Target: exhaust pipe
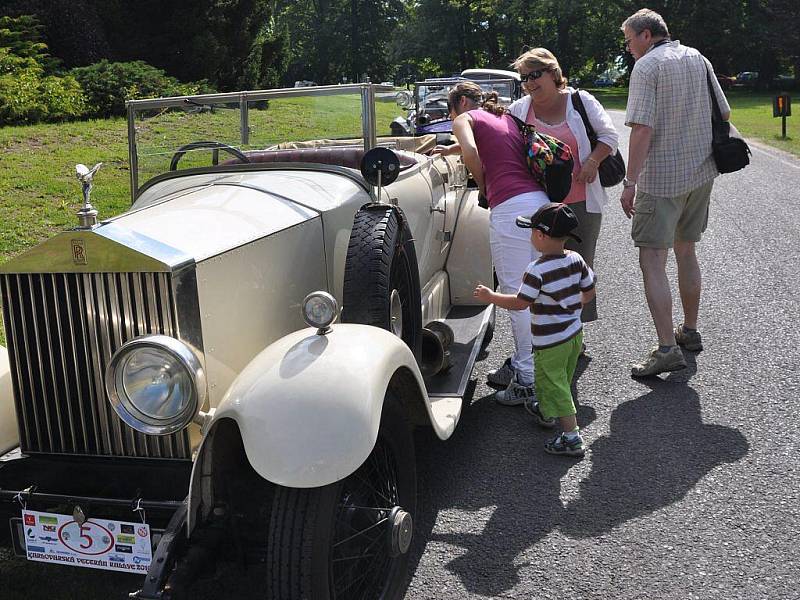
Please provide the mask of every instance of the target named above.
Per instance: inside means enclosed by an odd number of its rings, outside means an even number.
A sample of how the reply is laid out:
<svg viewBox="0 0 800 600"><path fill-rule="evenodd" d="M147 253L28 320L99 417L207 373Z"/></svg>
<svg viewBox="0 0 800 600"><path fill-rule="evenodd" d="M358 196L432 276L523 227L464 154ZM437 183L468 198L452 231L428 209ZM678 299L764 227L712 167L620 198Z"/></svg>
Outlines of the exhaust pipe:
<svg viewBox="0 0 800 600"><path fill-rule="evenodd" d="M425 326L422 331L422 347L420 368L424 378L446 371L452 366L449 348L455 339L452 329L442 321L432 321Z"/></svg>

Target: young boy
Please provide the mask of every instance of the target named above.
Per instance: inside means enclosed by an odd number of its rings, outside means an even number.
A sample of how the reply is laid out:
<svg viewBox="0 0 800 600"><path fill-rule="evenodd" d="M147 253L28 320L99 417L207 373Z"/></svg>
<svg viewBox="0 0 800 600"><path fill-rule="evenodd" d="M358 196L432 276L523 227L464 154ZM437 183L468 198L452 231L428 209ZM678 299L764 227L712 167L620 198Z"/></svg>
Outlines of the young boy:
<svg viewBox="0 0 800 600"><path fill-rule="evenodd" d="M552 454L572 456L584 456L585 448L576 420L576 412L571 391L571 384L583 339L581 313L582 305L590 302L595 295L595 276L579 254L563 249L567 236L581 241L573 232L579 221L567 204L549 203L539 208L531 218L519 216L516 220L517 227L532 228L531 243L543 256L529 264L517 295L498 293L482 285L476 287L474 295L477 299L511 310L531 309L535 371L535 390L538 401L526 400L525 407L542 427L555 428L555 417L559 419L562 433L545 443L545 451Z"/></svg>

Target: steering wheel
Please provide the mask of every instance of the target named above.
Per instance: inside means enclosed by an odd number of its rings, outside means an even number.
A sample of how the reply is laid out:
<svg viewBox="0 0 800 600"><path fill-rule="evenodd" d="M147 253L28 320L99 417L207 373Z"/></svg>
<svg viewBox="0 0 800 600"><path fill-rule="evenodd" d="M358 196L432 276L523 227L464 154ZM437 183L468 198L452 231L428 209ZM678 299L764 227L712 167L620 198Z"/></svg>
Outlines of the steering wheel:
<svg viewBox="0 0 800 600"><path fill-rule="evenodd" d="M223 143L215 141L195 141L180 147L173 156L170 163L170 171L175 171L180 160L188 151L205 148L207 149L222 150L234 156L243 163L250 163L249 158L239 150L233 147ZM212 160L214 165L218 165L218 152L214 152Z"/></svg>

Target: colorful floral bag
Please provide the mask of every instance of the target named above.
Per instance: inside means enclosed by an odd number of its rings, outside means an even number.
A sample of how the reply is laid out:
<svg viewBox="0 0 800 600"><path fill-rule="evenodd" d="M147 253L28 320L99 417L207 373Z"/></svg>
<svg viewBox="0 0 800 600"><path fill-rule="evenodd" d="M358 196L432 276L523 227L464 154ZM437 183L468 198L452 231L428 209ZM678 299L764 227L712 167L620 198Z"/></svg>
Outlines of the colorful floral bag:
<svg viewBox="0 0 800 600"><path fill-rule="evenodd" d="M549 198L553 202L561 202L570 193L574 163L571 150L566 143L552 136L537 132L534 126L526 123L514 116L509 114L518 126L525 142L525 150L528 167L535 180L542 185Z"/></svg>

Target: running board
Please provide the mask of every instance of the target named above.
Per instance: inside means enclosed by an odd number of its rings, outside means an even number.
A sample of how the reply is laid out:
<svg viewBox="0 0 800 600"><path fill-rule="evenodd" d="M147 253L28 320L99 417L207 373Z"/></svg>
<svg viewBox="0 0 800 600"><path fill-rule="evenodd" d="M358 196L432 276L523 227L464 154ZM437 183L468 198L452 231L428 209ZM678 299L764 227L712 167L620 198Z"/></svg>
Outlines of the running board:
<svg viewBox="0 0 800 600"><path fill-rule="evenodd" d="M494 324L495 309L493 304L488 306L453 306L444 321L453 330L454 340L449 350L451 366L447 371L425 378L426 389L434 407L443 399L460 400L464 397L474 365L477 359L488 328ZM446 410L442 404L443 414L451 413L452 408L449 404Z"/></svg>

